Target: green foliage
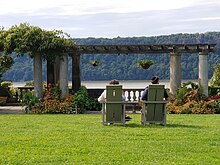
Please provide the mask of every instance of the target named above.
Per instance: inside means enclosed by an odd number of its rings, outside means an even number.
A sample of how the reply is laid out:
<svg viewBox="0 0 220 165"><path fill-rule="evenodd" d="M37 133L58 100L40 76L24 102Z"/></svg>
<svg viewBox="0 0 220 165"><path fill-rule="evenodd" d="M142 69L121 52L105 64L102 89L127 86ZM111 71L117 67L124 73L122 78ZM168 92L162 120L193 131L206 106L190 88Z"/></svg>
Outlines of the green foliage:
<svg viewBox="0 0 220 165"><path fill-rule="evenodd" d="M32 80L27 82L26 81L25 86L34 86L34 81Z"/></svg>
<svg viewBox="0 0 220 165"><path fill-rule="evenodd" d="M211 96L220 95L220 86L209 86L208 90L209 92L209 96Z"/></svg>
<svg viewBox="0 0 220 165"><path fill-rule="evenodd" d="M12 103L16 102L16 99L15 98L18 91L18 89L10 85L12 85L12 82L8 81L4 81L0 83L0 96L7 97L7 101L8 103Z"/></svg>
<svg viewBox="0 0 220 165"><path fill-rule="evenodd" d="M97 102L99 101L92 99L94 98L89 97L87 90L85 86L81 86L79 90L74 94L73 105L77 107L78 109L79 107L78 113L84 113L87 109L88 111L90 110L97 111L101 110L101 104Z"/></svg>
<svg viewBox="0 0 220 165"><path fill-rule="evenodd" d="M78 109L79 107L78 113L84 113L86 110L87 105L88 107L89 98L87 90L85 86L81 86L80 88L74 95L73 105L77 107Z"/></svg>
<svg viewBox="0 0 220 165"><path fill-rule="evenodd" d="M218 64L215 69L213 75L210 80L210 85L213 86L220 86L220 64Z"/></svg>
<svg viewBox="0 0 220 165"><path fill-rule="evenodd" d="M28 90L29 91L24 91L22 94L22 98L21 102L24 107L25 105L25 112L28 113L32 113L32 109L36 104L40 102L39 98L36 97L33 92Z"/></svg>
<svg viewBox="0 0 220 165"><path fill-rule="evenodd" d="M0 96L9 97L10 97L10 92L8 87L2 86L0 84Z"/></svg>
<svg viewBox="0 0 220 165"><path fill-rule="evenodd" d="M4 81L0 83L1 86L6 87L12 86L14 84L10 81Z"/></svg>
<svg viewBox="0 0 220 165"><path fill-rule="evenodd" d="M95 67L96 66L100 65L100 61L94 60L90 60L89 63L93 66Z"/></svg>
<svg viewBox="0 0 220 165"><path fill-rule="evenodd" d="M154 61L152 60L141 60L138 62L138 66L144 69L148 69L150 66L154 64Z"/></svg>
<svg viewBox="0 0 220 165"><path fill-rule="evenodd" d="M99 100L89 97L89 99L86 109L88 111L101 111L101 104L97 101Z"/></svg>
<svg viewBox="0 0 220 165"><path fill-rule="evenodd" d="M1 25L0 28L0 52L4 50L4 41L3 43L4 33L5 31L3 27Z"/></svg>
<svg viewBox="0 0 220 165"><path fill-rule="evenodd" d="M0 52L0 81L1 79L1 78L6 71L10 69L14 62L11 56L6 55L2 55Z"/></svg>
<svg viewBox="0 0 220 165"><path fill-rule="evenodd" d="M54 60L56 56L61 56L65 53L70 49L70 47L74 45L74 43L70 38L68 34L63 32L59 30L47 31L37 26L31 26L27 23L20 23L22 24L12 26L7 30L3 31L1 37L4 44L4 45L3 49L5 54L9 54L13 52L13 51L18 53L20 55L24 55L22 54L27 53L32 57L37 54L43 55L44 59L46 59L52 61Z"/></svg>
<svg viewBox="0 0 220 165"><path fill-rule="evenodd" d="M220 114L220 99L216 99L215 101L214 99L215 107L216 114Z"/></svg>

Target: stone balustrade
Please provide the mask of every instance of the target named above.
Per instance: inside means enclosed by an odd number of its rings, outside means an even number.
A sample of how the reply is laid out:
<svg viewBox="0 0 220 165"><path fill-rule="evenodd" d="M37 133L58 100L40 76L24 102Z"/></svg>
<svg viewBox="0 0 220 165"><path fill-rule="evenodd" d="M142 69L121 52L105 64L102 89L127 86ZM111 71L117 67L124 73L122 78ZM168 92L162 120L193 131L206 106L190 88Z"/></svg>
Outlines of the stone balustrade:
<svg viewBox="0 0 220 165"><path fill-rule="evenodd" d="M126 99L124 100L131 102L139 101L140 98L143 91L143 89L123 89L125 94ZM33 91L34 89L35 88L31 86L29 87L18 87L17 86L18 90L16 93L16 100L19 102L21 100L23 93L23 92L28 91ZM88 93L90 97L97 98L100 96L104 89L88 89ZM70 91L71 93L71 90Z"/></svg>

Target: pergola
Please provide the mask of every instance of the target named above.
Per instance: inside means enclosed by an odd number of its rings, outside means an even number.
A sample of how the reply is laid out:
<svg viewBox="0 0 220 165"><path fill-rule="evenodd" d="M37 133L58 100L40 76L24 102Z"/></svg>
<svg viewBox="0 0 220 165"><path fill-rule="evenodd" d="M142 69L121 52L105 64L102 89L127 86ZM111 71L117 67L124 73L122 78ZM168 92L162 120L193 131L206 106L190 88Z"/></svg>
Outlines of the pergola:
<svg viewBox="0 0 220 165"><path fill-rule="evenodd" d="M70 49L69 53L64 55L61 60L58 61L59 65L55 64L58 75L56 79L60 82L60 86L62 91L62 96L64 97L68 95L68 54L72 57L72 87L73 91L77 91L81 85L80 66L80 55L85 54L151 54L166 53L170 55L170 90L172 94L176 93L178 88L181 87L182 76L181 63L181 53L198 53L199 57L199 74L198 83L202 86L204 94L208 95L208 52L214 52L216 44L173 44L151 45L147 45L142 45L79 45L75 46ZM34 59L34 73L35 91L36 96L42 97L42 87L42 76L39 75L42 74L42 61L40 56L36 56Z"/></svg>

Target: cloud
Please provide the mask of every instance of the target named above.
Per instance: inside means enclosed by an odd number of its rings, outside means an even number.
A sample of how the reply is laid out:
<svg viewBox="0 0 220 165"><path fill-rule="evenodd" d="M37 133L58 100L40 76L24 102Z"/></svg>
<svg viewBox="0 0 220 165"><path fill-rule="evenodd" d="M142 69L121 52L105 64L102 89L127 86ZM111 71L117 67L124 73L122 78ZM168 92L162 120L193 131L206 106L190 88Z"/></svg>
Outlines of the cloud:
<svg viewBox="0 0 220 165"><path fill-rule="evenodd" d="M161 35L179 33L188 33L212 31L219 31L220 23L219 19L220 17L219 10L220 6L220 2L216 0L207 1L201 0L187 0L183 1L170 0L166 1L162 0L156 0L152 1L148 0L139 0L135 1L125 0L95 0L91 1L85 0L76 1L66 0L43 1L42 0L36 1L27 1L28 5L32 4L30 8L24 6L25 0L17 1L9 0L4 2L5 4L4 8L0 3L0 15L1 25L7 28L13 25L23 22L27 22L33 25L39 26L42 28L50 30L56 29L60 29L68 33L73 37L115 37L119 36L124 37ZM3 9L12 2L12 1L16 3L11 6L10 10ZM16 5L19 1L20 5L16 6Z"/></svg>
<svg viewBox="0 0 220 165"><path fill-rule="evenodd" d="M86 14L109 13L128 13L145 11L154 10L168 10L172 9L183 8L190 5L195 2L199 0L186 0L182 1L170 0L163 1L165 0L135 0L137 1L129 0L61 0L63 1L57 0L39 0L35 1L23 0L8 0L1 2L0 10L0 14L10 14L21 13L21 14L25 13L31 15L42 15L41 11L49 10L57 8L58 10L54 10L54 15L81 15Z"/></svg>

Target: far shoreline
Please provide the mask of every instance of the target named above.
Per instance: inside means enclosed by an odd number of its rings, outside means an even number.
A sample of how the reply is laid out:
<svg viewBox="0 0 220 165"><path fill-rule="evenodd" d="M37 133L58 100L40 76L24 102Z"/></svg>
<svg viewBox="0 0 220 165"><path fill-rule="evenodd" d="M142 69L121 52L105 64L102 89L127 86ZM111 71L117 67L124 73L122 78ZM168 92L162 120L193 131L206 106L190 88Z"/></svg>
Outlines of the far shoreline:
<svg viewBox="0 0 220 165"><path fill-rule="evenodd" d="M122 88L133 89L142 89L151 84L151 81L149 80L119 80L121 85L124 87ZM88 81L82 81L81 84L85 86L89 89L104 89L109 82L111 80L104 80L90 81L86 80ZM24 87L27 82L30 82L28 81L24 82L11 82L14 84L11 86L16 87ZM160 80L160 84L164 84L166 88L170 88L170 80ZM192 80L182 80L182 84L183 83L191 81L197 83L198 80L194 80L196 79ZM69 86L73 85L72 84L71 80L70 82L69 80Z"/></svg>

